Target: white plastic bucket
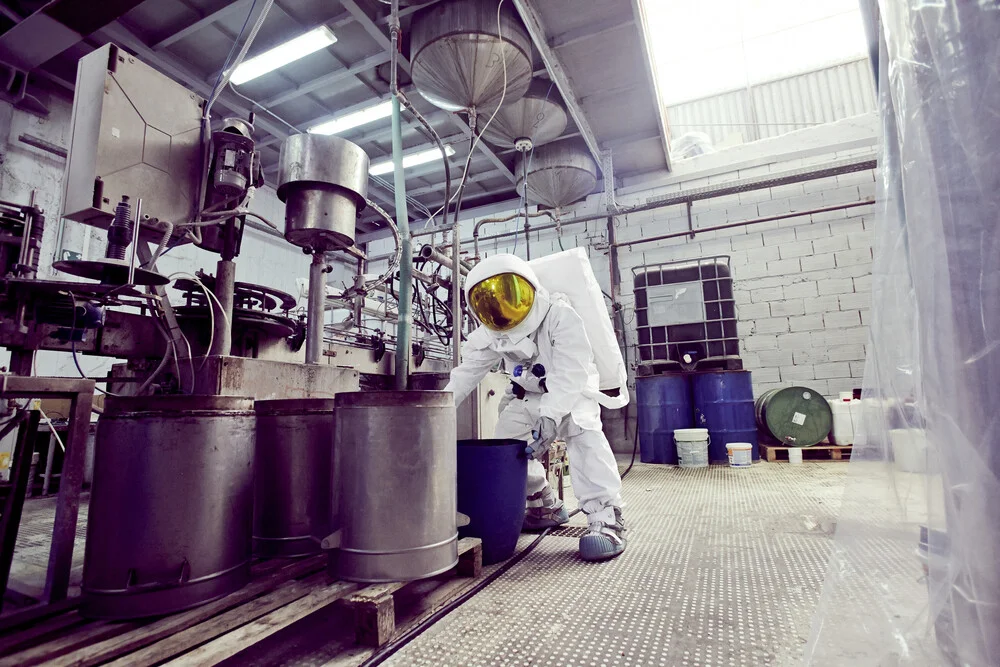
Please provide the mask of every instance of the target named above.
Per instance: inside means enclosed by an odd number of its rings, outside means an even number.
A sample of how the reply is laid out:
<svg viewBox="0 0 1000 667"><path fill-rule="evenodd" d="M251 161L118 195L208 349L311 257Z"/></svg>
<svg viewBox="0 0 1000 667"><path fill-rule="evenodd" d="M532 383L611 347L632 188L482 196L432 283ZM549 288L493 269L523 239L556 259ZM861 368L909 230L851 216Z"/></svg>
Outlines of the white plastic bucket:
<svg viewBox="0 0 1000 667"><path fill-rule="evenodd" d="M692 428L688 429L678 429L673 432L678 455L679 466L683 468L699 468L708 466L708 447L710 440L708 429L700 428Z"/></svg>
<svg viewBox="0 0 1000 667"><path fill-rule="evenodd" d="M727 447L730 467L737 468L749 468L752 464L752 443L729 443Z"/></svg>
<svg viewBox="0 0 1000 667"><path fill-rule="evenodd" d="M801 448L794 447L790 447L787 451L788 451L788 459L790 464L803 464L803 452Z"/></svg>

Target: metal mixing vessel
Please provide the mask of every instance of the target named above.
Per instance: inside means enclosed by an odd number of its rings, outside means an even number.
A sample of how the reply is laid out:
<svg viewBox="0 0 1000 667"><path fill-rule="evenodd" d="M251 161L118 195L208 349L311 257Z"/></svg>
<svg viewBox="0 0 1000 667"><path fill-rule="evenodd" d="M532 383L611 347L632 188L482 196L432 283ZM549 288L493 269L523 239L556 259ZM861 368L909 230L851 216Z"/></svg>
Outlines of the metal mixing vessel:
<svg viewBox="0 0 1000 667"><path fill-rule="evenodd" d="M337 446L340 459L340 505L341 525L340 548L331 552L331 569L342 579L363 582L407 581L429 577L451 569L457 562L456 491L456 413L452 393L437 391L346 392L337 396Z"/></svg>
<svg viewBox="0 0 1000 667"><path fill-rule="evenodd" d="M90 504L83 576L82 614L88 617L118 619L167 614L208 602L240 589L249 582L253 515L254 425L253 401L249 398L210 396L109 397L97 428L93 489Z"/></svg>
<svg viewBox="0 0 1000 667"><path fill-rule="evenodd" d="M261 557L293 557L319 553L319 540L333 532L331 494L336 477L334 437L334 399L292 399L258 401L254 404L257 416L255 499L254 520L254 553Z"/></svg>
<svg viewBox="0 0 1000 667"><path fill-rule="evenodd" d="M292 244L321 252L353 246L357 213L365 208L369 175L369 157L359 146L333 135L297 134L286 139L280 148L277 195L286 205L285 238Z"/></svg>

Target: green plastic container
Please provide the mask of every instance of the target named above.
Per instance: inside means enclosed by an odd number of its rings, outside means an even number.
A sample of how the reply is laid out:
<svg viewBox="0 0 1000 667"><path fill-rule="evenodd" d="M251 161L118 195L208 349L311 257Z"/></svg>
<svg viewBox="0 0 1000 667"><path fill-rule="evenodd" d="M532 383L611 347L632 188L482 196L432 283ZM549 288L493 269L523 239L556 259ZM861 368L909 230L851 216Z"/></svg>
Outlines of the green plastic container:
<svg viewBox="0 0 1000 667"><path fill-rule="evenodd" d="M832 411L825 397L813 390L805 387L796 386L782 389L774 389L764 393L756 400L755 407L757 423L761 430L786 446L805 447L816 445L826 438L832 428Z"/></svg>

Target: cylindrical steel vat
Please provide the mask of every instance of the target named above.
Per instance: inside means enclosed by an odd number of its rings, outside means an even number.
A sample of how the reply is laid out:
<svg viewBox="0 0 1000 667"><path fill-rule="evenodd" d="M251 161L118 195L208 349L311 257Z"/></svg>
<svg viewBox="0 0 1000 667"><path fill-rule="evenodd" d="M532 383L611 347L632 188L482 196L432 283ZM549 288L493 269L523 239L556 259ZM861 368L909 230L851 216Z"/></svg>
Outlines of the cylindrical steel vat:
<svg viewBox="0 0 1000 667"><path fill-rule="evenodd" d="M344 392L336 397L336 438L340 469L340 547L331 553L331 569L342 579L363 582L407 581L428 577L451 569L457 563L456 488L457 467L456 440L456 413L452 393L437 391Z"/></svg>
<svg viewBox="0 0 1000 667"><path fill-rule="evenodd" d="M331 499L336 471L334 450L334 399L293 399L256 401L256 475L254 485L254 554L261 557L294 557L319 553L319 540L333 532Z"/></svg>
<svg viewBox="0 0 1000 667"><path fill-rule="evenodd" d="M369 159L363 149L339 137L313 134L296 134L285 140L280 150L277 195L286 206L285 237L290 243L322 252L354 244L355 229L357 213L366 207Z"/></svg>
<svg viewBox="0 0 1000 667"><path fill-rule="evenodd" d="M167 614L201 604L241 589L249 581L253 514L254 432L253 400L249 398L210 396L157 396L109 398L98 424L93 488L90 503L83 577L82 614L88 617L118 619Z"/></svg>
<svg viewBox="0 0 1000 667"><path fill-rule="evenodd" d="M696 427L709 429L709 459L711 463L729 463L727 446L732 443L749 443L752 447L751 452L752 460L759 460L759 452L752 381L750 370L694 373L691 378Z"/></svg>
<svg viewBox="0 0 1000 667"><path fill-rule="evenodd" d="M675 373L636 378L638 433L641 461L645 463L678 464L678 457L674 437L674 430L695 427L692 403L690 378L686 375Z"/></svg>

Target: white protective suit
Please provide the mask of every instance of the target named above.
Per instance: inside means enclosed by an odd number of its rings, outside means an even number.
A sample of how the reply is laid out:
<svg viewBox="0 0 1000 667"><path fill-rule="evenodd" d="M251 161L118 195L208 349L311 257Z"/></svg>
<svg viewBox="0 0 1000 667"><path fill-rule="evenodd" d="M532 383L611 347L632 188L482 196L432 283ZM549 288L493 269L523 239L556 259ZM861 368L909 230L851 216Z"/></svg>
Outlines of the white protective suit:
<svg viewBox="0 0 1000 667"><path fill-rule="evenodd" d="M545 392L539 385L539 379L526 372L519 378L511 378L525 389L524 400L507 395L494 437L532 441L532 429L543 415L559 424L558 435L566 442L573 488L579 503L592 522L598 520L610 524L614 522L613 508L623 506L620 494L621 480L614 455L602 429L600 406L594 397L599 393L599 376L582 319L564 296L547 292L526 262L512 255L500 255L485 259L470 271L466 281L466 291L487 278L506 273L514 273L528 280L535 289L534 303L526 319L508 331L498 332L481 325L471 334L463 347L461 365L453 369L446 391L454 391L456 406L465 400L490 370L502 360L506 371L511 372L518 366L528 370L538 363L545 369ZM546 472L540 462L531 459L528 466L527 495L531 497L548 488Z"/></svg>

